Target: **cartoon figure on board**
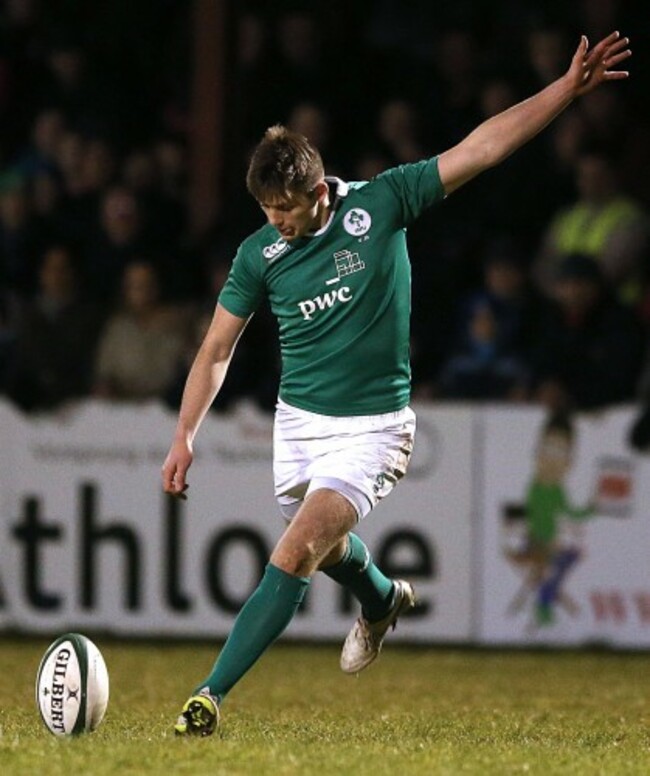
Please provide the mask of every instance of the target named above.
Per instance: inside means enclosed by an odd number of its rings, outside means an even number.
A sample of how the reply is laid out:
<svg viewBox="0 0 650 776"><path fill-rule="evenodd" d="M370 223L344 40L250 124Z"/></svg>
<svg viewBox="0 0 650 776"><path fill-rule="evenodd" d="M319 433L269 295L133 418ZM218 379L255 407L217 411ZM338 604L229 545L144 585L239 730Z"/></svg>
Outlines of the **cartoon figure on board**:
<svg viewBox="0 0 650 776"><path fill-rule="evenodd" d="M524 574L522 584L508 607L508 614L516 615L533 599L533 627L546 626L554 623L558 605L574 617L578 612L578 606L564 589L566 578L582 556L582 524L596 513L592 503L580 508L570 502L566 492L565 479L571 468L574 439L573 423L567 414L552 414L543 426L535 452L535 471L527 489L525 503L521 505L509 505L505 511L505 519L511 541L515 539L516 545L509 544L504 550L506 558Z"/></svg>

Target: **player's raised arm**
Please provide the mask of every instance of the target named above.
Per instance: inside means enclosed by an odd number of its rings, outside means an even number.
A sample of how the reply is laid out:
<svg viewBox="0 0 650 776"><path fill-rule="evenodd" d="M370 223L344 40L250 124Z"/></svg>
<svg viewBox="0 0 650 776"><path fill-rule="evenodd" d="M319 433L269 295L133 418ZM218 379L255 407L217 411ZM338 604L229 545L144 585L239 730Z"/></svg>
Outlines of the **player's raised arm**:
<svg viewBox="0 0 650 776"><path fill-rule="evenodd" d="M590 50L586 36L582 37L568 70L564 75L536 94L482 123L462 141L439 156L439 172L446 194L450 193L483 171L499 163L536 135L577 97L590 91L602 83L626 78L629 72L614 69L632 54L628 47L629 40L614 31Z"/></svg>
<svg viewBox="0 0 650 776"><path fill-rule="evenodd" d="M185 386L174 439L162 469L163 490L167 493L181 497L187 488L186 475L193 458L192 448L193 440L204 417L222 385L237 342L247 323L247 319L236 316L227 311L222 305L217 304L211 324L194 361Z"/></svg>

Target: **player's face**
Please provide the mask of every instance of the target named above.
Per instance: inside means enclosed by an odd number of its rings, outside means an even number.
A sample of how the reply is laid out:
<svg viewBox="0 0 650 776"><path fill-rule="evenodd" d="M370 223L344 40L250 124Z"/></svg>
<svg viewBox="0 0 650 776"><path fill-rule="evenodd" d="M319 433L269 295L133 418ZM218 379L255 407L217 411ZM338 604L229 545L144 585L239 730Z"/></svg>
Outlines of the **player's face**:
<svg viewBox="0 0 650 776"><path fill-rule="evenodd" d="M286 241L290 242L320 227L320 199L317 195L291 194L285 197L275 197L266 202L259 203L269 223L277 229L280 234Z"/></svg>

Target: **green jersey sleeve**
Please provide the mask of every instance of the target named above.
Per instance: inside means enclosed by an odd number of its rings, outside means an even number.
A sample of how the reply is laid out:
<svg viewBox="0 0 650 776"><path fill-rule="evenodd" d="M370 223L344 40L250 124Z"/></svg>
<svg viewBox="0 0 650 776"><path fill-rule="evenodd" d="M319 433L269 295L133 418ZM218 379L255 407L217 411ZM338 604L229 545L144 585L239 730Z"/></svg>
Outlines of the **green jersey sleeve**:
<svg viewBox="0 0 650 776"><path fill-rule="evenodd" d="M262 301L266 292L263 274L263 268L255 251L245 242L239 247L226 282L218 297L218 302L227 310L238 317L247 318L254 313Z"/></svg>
<svg viewBox="0 0 650 776"><path fill-rule="evenodd" d="M400 219L403 226L407 226L413 221L427 208L442 200L445 194L438 170L438 156L415 163L404 164L381 173L374 181L378 184L383 184L395 198L401 209Z"/></svg>

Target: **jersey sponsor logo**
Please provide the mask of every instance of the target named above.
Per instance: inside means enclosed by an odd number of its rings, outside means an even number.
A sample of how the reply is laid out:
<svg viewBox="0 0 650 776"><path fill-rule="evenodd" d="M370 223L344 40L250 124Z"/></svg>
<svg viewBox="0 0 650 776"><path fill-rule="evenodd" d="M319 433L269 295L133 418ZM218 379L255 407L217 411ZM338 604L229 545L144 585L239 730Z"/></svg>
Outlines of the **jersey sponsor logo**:
<svg viewBox="0 0 650 776"><path fill-rule="evenodd" d="M361 259L358 253L353 253L348 250L342 250L333 254L337 276L326 281L326 285L331 285L339 282L341 278L364 269L366 265Z"/></svg>
<svg viewBox="0 0 650 776"><path fill-rule="evenodd" d="M288 244L284 238L280 238L274 243L264 248L262 252L264 257L271 262L280 257L288 247Z"/></svg>
<svg viewBox="0 0 650 776"><path fill-rule="evenodd" d="M304 320L312 320L314 314L320 310L322 311L333 307L336 302L346 303L352 301L352 290L347 286L343 286L334 290L315 297L312 299L305 300L298 302L298 306L303 316Z"/></svg>
<svg viewBox="0 0 650 776"><path fill-rule="evenodd" d="M353 208L345 214L343 221L344 228L347 233L357 237L364 235L370 230L372 222L371 216L366 210L359 208Z"/></svg>

